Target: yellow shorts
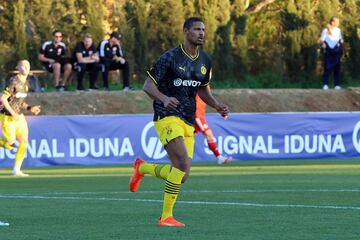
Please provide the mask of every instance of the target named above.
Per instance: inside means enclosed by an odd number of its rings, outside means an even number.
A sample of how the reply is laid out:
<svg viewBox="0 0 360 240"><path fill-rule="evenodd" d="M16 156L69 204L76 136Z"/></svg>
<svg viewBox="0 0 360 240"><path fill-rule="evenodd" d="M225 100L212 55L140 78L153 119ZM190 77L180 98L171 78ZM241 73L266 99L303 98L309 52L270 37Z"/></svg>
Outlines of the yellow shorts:
<svg viewBox="0 0 360 240"><path fill-rule="evenodd" d="M9 116L4 114L0 114L2 130L2 132L6 140L15 142L17 136L28 136L28 126L25 118L23 114L20 114L18 120L14 120L12 116Z"/></svg>
<svg viewBox="0 0 360 240"><path fill-rule="evenodd" d="M157 121L154 121L154 126L157 133L160 139L161 143L165 146L172 140L178 137L183 137L184 141L188 154L188 155L191 159L193 157L194 147L194 127L190 125L189 125L179 118L174 116L170 116L161 119Z"/></svg>

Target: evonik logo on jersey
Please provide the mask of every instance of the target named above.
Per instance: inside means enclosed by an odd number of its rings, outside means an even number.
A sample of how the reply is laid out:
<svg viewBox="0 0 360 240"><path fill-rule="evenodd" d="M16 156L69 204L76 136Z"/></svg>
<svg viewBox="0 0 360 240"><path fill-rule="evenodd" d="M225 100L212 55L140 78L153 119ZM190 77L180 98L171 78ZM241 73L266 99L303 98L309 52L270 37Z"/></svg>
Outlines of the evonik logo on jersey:
<svg viewBox="0 0 360 240"><path fill-rule="evenodd" d="M141 135L141 145L142 149L147 156L147 157L155 159L161 159L165 157L166 156L166 152L164 149L162 144L159 139L156 135L156 133L154 129L154 125L152 121L148 123L147 123L143 129Z"/></svg>
<svg viewBox="0 0 360 240"><path fill-rule="evenodd" d="M179 78L178 78L174 80L174 86L178 87L181 86L197 87L201 85L201 82L200 81L190 80L183 80Z"/></svg>

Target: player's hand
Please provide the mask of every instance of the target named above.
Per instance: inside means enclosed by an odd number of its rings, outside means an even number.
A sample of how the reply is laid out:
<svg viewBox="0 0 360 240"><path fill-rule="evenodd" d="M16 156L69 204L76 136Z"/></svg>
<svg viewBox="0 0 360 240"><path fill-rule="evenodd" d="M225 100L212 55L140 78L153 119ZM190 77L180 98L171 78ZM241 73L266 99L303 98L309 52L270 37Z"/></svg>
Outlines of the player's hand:
<svg viewBox="0 0 360 240"><path fill-rule="evenodd" d="M167 97L164 101L163 103L166 108L175 109L176 109L176 108L179 103L179 102L176 98L172 97Z"/></svg>
<svg viewBox="0 0 360 240"><path fill-rule="evenodd" d="M19 120L19 115L15 113L13 114L12 115L12 116L15 121Z"/></svg>
<svg viewBox="0 0 360 240"><path fill-rule="evenodd" d="M125 64L126 60L122 57L118 57L118 62L122 63L120 64Z"/></svg>
<svg viewBox="0 0 360 240"><path fill-rule="evenodd" d="M223 116L225 120L226 119L228 115L229 111L229 107L226 105L222 103L218 103L216 106L216 108L215 108L217 112L221 114L222 118Z"/></svg>
<svg viewBox="0 0 360 240"><path fill-rule="evenodd" d="M34 115L38 115L41 111L40 106L32 106L30 110L30 112L34 114Z"/></svg>
<svg viewBox="0 0 360 240"><path fill-rule="evenodd" d="M95 62L98 62L99 61L99 57L95 55L91 55L90 58L91 59Z"/></svg>

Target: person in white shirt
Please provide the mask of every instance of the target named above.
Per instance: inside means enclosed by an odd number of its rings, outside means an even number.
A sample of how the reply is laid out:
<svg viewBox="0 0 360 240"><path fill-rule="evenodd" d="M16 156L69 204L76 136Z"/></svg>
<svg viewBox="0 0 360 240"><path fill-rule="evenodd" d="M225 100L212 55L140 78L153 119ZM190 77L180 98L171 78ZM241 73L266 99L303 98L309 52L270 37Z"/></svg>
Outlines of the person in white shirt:
<svg viewBox="0 0 360 240"><path fill-rule="evenodd" d="M324 55L323 88L325 90L329 89L329 78L332 71L334 75L334 86L335 90L341 90L340 83L340 63L341 57L343 53L342 45L343 41L340 28L339 27L339 19L336 17L331 17L328 26L322 31L320 39Z"/></svg>

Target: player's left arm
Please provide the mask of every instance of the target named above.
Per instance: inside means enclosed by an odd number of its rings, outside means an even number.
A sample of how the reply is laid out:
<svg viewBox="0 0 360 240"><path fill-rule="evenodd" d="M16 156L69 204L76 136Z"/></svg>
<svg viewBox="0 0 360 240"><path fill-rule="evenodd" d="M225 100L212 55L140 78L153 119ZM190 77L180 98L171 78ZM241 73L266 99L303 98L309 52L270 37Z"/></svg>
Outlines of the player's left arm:
<svg viewBox="0 0 360 240"><path fill-rule="evenodd" d="M229 107L225 104L217 100L211 93L211 91L209 85L205 86L203 86L199 87L197 92L199 96L205 103L213 108L225 118L227 118L227 116L229 112Z"/></svg>

